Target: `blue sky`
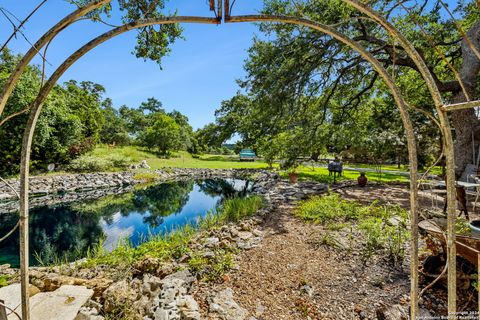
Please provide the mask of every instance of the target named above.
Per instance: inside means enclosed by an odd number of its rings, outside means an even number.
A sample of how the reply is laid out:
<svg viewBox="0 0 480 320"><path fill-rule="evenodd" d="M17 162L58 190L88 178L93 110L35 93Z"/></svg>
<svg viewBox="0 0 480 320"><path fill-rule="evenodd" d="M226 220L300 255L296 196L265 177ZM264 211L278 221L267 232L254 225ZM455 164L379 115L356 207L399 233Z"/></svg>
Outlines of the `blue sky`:
<svg viewBox="0 0 480 320"><path fill-rule="evenodd" d="M135 58L131 53L135 44L135 31L122 35L99 46L76 63L63 77L62 82L69 79L94 81L106 87L106 95L112 99L116 108L124 104L134 108L151 96L161 100L167 110L176 109L187 115L193 127L198 128L214 120L214 110L219 107L221 101L231 97L239 90L235 80L244 76L243 64L254 35L261 35L254 24L243 23L239 24L207 25L183 24L185 40L179 40L172 48L172 53L164 59L161 70L155 63ZM81 21L65 30L50 46L47 57L50 64L46 70L50 74L69 55L94 37L108 30L106 26L85 21ZM49 0L29 21L23 30L31 42L35 42L39 37L55 23L76 8L63 0ZM211 16L207 0L177 0L169 2L168 10L173 11L177 10L179 15L198 15ZM2 0L0 6L9 10L22 20L41 0ZM235 7L235 14L256 13L261 9L262 0L237 0ZM25 53L31 46L20 36L8 45L15 53ZM13 32L11 26L4 17L0 15L0 44ZM118 16L114 15L109 21L118 22ZM35 63L41 63L38 58Z"/></svg>

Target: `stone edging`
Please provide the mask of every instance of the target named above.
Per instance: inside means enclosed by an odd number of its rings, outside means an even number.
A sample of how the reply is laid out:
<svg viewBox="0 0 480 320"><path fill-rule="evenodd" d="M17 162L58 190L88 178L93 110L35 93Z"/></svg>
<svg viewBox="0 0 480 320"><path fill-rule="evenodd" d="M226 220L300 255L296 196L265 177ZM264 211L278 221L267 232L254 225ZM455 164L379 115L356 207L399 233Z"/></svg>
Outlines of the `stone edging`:
<svg viewBox="0 0 480 320"><path fill-rule="evenodd" d="M184 256L176 261L162 262L154 258L146 258L131 265L135 271L130 279L109 279L102 276L102 266L91 269L75 270L76 263L60 267L46 268L41 267L31 268L31 282L42 291L52 291L63 285L73 283L93 289L95 295L81 310L76 319L102 320L101 312L107 312L120 303L132 303L131 307L145 319L159 320L164 319L187 319L198 320L202 319L202 312L194 293L198 288L199 283L186 269L189 256ZM176 169L178 170L156 171L160 182L184 178L244 178L248 176L255 182L253 193L264 196L267 206L258 212L256 216L241 221L237 224L232 223L213 230L199 232L188 245L193 251L208 259L214 257L225 247L237 248L239 250L248 250L260 245L265 235L261 225L265 218L280 204L301 200L313 194L319 194L329 191L325 184L306 182L291 184L281 179L277 173L263 170L219 170L197 169ZM207 317L213 319L222 319L227 313L237 319L246 319L249 313L234 301L234 291L228 289L218 292L212 292L208 299ZM0 266L0 274L17 274L18 270L10 269L8 265Z"/></svg>
<svg viewBox="0 0 480 320"><path fill-rule="evenodd" d="M31 197L30 204L30 208L42 205L50 205L60 203L89 200L112 194L119 194L132 191L134 185L147 181L135 179L135 172L126 171L128 172L107 173L66 174L64 175L32 177L30 180L30 193ZM260 172L266 173L269 177L274 175L278 180L278 175L272 173L267 171L263 171L244 169L189 169L173 168L168 169L152 171L156 176L156 182L158 183L182 179L223 178L244 178ZM18 210L18 202L15 193L7 186L3 183L0 183L0 214L14 212ZM21 182L17 179L10 179L6 181L19 192Z"/></svg>

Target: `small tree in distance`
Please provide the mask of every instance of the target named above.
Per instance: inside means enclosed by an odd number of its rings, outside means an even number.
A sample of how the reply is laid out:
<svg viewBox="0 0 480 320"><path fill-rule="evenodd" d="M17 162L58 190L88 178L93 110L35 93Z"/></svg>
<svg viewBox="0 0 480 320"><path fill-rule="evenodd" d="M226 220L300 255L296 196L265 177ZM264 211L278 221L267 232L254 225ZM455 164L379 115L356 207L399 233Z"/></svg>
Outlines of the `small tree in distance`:
<svg viewBox="0 0 480 320"><path fill-rule="evenodd" d="M181 128L171 116L161 113L155 115L152 123L141 136L140 140L142 145L153 151L156 150L162 156L168 157L172 151L177 151L182 147L181 134Z"/></svg>

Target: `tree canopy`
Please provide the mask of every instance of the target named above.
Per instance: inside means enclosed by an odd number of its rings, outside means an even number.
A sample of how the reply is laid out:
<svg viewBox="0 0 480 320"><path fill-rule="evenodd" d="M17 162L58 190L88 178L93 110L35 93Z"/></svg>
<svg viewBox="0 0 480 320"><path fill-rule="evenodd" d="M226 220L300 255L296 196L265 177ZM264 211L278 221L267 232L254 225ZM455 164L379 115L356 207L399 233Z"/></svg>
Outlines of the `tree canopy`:
<svg viewBox="0 0 480 320"><path fill-rule="evenodd" d="M135 49L131 52L138 58L153 61L161 65L162 58L170 53L170 45L174 43L177 39L181 37L182 29L178 24L165 24L157 26L146 26L137 30ZM112 2L116 2L117 7L121 13L121 22L127 24L142 19L158 19L166 16L165 11L166 0L137 0L133 1L125 0L119 0L113 1L88 14L87 17L94 21L99 21L104 22L104 20L110 18L113 6ZM65 0L80 7L81 7L93 1L91 0ZM169 16L173 13L168 13Z"/></svg>
<svg viewBox="0 0 480 320"><path fill-rule="evenodd" d="M166 155L175 150L185 150L190 147L193 131L186 116L175 110L170 113L166 112L160 101L152 97L135 108L123 106L118 109L113 106L111 99L106 97L105 87L89 81L78 82L71 80L62 84L56 85L44 105L35 133L31 157L33 170L44 170L52 162L61 167L67 165L70 161L91 150L99 143L114 145L123 145L134 144L146 147ZM29 66L21 78L6 106L6 114L19 114L0 125L0 175L10 175L18 172L22 138L28 116L24 111L36 97L41 83L41 70L36 66ZM4 83L20 58L6 49L0 53L0 86Z"/></svg>
<svg viewBox="0 0 480 320"><path fill-rule="evenodd" d="M360 149L385 159L400 159L405 156L405 139L392 96L373 68L359 54L327 35L303 26L279 23L261 23L259 27L264 36L255 38L244 66L248 75L238 82L244 92L223 103L217 112L216 131L230 136L232 126L241 136L243 144L257 147L272 156L273 148L278 150L276 156L284 157L289 150L298 156L309 154L314 158L322 148L359 154ZM412 3L400 4L396 1L372 1L368 4L393 22L414 45L425 60L447 102L465 101L460 83L450 67L457 68L471 98L478 98L476 87L480 65L478 59L473 59L461 31L468 31L472 41L478 46L479 10L473 1L460 2L452 11L455 19L447 13L441 1L428 1L416 5ZM420 162L424 164L440 153L440 134L432 120L435 115L433 102L415 64L400 45L381 27L341 1L302 0L293 2L286 0L266 0L262 13L302 17L332 26L361 44L384 65L402 91L411 108L411 113L420 143ZM473 110L454 111L451 116L455 132L456 144L457 172L461 172L466 164L472 161L472 142L477 148L480 137L480 123ZM379 152L373 152L377 146L383 146ZM217 134L221 141L224 136Z"/></svg>

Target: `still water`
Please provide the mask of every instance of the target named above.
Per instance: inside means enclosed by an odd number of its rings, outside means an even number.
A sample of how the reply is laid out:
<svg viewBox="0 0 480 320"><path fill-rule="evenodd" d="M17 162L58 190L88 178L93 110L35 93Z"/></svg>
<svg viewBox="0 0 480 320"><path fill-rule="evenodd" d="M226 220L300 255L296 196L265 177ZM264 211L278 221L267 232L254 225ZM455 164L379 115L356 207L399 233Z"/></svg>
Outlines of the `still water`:
<svg viewBox="0 0 480 320"><path fill-rule="evenodd" d="M31 265L38 265L40 259L45 263L52 263L55 257L65 257L70 260L85 256L88 249L103 240L105 249L111 250L121 241L127 239L134 245L138 245L151 235L165 233L190 223L195 223L199 217L204 217L208 212L216 209L223 199L235 196L245 196L251 189L252 185L249 181L229 179L210 179L206 180L190 180L173 182L138 188L134 192L107 196L91 201L61 204L52 206L37 207L29 211ZM17 232L0 245L0 264L8 263L18 267L18 251L19 241ZM18 219L18 214L0 214L0 235L4 234L13 227Z"/></svg>

